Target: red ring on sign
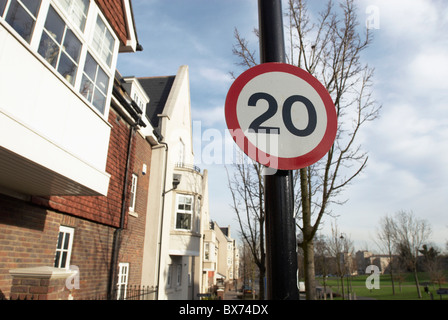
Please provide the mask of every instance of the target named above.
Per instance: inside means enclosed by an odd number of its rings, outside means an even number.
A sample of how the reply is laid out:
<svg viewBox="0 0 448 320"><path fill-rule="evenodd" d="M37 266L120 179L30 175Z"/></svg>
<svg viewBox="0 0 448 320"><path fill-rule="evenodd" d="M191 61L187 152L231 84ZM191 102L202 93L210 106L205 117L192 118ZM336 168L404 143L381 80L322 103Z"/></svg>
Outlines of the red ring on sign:
<svg viewBox="0 0 448 320"><path fill-rule="evenodd" d="M238 139L232 134L233 139L246 155L258 162L262 159L273 159L266 166L281 170L291 170L304 168L313 164L323 158L333 145L336 136L337 128L337 117L335 107L330 95L324 86L314 77L306 71L294 66L282 63L264 63L251 68L242 73L234 82L230 88L227 95L225 105L225 116L228 129L234 131L242 131L241 127L238 120L236 111L238 98L241 92L249 81L262 74L272 72L278 72L289 73L302 79L312 86L316 90L325 106L327 118L327 123L326 130L322 139L314 149L303 155L291 158L277 157L266 153L260 150L248 140L246 136L242 139ZM256 150L254 158L250 153L249 150Z"/></svg>

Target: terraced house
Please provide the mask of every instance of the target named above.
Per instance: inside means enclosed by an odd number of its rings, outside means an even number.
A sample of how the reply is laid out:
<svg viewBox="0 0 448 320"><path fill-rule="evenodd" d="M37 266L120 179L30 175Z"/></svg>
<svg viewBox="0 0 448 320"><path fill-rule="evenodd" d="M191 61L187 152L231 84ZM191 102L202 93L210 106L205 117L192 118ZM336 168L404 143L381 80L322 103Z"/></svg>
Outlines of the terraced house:
<svg viewBox="0 0 448 320"><path fill-rule="evenodd" d="M145 78L121 75L116 67L120 54L136 54L143 49L138 40L130 0L0 0L0 154L0 299L131 299L137 293L139 299L197 299L202 289L204 234L209 229L208 174L194 165L190 96L189 66L180 66L175 75Z"/></svg>
<svg viewBox="0 0 448 320"><path fill-rule="evenodd" d="M0 0L0 179L0 299L86 299L96 296L119 295L126 295L124 284L141 283L142 255L149 183L152 147L158 144L150 122L144 116L146 104L150 100L136 83L127 84L115 68L119 54L132 54L141 49L137 39L130 0Z"/></svg>

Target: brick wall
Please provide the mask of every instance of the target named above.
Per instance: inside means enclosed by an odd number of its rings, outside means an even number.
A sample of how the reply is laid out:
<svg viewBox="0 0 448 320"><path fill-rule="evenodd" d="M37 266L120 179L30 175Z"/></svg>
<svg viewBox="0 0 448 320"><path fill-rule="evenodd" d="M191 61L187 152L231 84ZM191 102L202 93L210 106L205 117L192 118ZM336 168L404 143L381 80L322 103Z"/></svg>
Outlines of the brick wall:
<svg viewBox="0 0 448 320"><path fill-rule="evenodd" d="M72 255L70 264L78 266L80 274L80 289L74 291L73 296L77 299L87 298L99 294L106 295L114 228L41 208L28 202L8 197L0 194L0 296L9 299L12 280L8 270L20 268L28 268L40 266L53 266L59 229L61 225L75 228Z"/></svg>
<svg viewBox="0 0 448 320"><path fill-rule="evenodd" d="M0 195L0 292L0 297L3 295L9 298L9 292L11 284L11 278L9 274L9 269L32 267L38 265L53 265L55 250L59 226L56 222L57 218L55 215L49 214L43 209L36 206L32 206L25 202Z"/></svg>
<svg viewBox="0 0 448 320"><path fill-rule="evenodd" d="M128 284L140 284L142 267L143 249L145 233L146 213L147 207L150 172L149 173L151 154L151 147L147 141L138 133L135 137L136 144L133 171L138 177L135 213L131 213L128 218L127 229L123 230L122 240L119 258L119 262L128 262L130 265ZM142 174L143 163L148 167L145 175Z"/></svg>

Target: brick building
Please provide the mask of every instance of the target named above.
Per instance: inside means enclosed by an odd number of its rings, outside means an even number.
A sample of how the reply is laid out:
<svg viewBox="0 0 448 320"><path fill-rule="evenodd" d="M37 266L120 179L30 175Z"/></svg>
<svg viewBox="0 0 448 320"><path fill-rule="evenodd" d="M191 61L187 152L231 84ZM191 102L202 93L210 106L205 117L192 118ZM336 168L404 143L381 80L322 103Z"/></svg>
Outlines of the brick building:
<svg viewBox="0 0 448 320"><path fill-rule="evenodd" d="M0 95L3 99L0 103L0 298L65 299L70 295L75 299L87 299L114 293L118 287L121 295L125 295L125 284L139 284L142 274L142 254L145 231L152 147L158 143L150 122L143 116L149 100L137 83L127 82L115 69L119 52L135 52L140 49L135 31L130 1L48 0L24 1L0 0ZM77 290L69 292L68 277Z"/></svg>

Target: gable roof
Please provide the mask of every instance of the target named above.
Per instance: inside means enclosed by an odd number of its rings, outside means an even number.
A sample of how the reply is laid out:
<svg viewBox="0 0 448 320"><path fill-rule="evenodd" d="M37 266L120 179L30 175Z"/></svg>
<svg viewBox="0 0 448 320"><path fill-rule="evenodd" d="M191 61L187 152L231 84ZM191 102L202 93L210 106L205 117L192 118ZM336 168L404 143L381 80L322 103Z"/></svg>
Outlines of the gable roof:
<svg viewBox="0 0 448 320"><path fill-rule="evenodd" d="M168 97L174 82L176 76L163 76L159 77L151 77L137 78L140 84L145 91L148 96L150 100L147 106L146 111L146 115L149 120L154 128L159 127L159 119L158 115L163 113L166 103Z"/></svg>

